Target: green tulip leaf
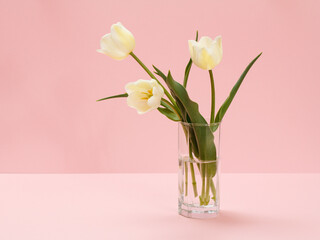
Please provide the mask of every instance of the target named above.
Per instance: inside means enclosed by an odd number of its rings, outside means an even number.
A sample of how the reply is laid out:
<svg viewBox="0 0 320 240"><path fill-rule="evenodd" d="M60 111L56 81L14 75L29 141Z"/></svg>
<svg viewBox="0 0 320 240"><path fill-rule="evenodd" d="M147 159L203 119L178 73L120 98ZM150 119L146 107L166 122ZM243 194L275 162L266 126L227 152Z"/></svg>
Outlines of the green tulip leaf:
<svg viewBox="0 0 320 240"><path fill-rule="evenodd" d="M166 78L166 82L168 86L171 91L172 95L176 100L177 104L181 104L185 110L192 123L207 124L206 120L202 116L199 111L199 108L197 103L191 100L185 88L179 83L175 81L169 70L169 72ZM192 126L199 150L199 160L216 160L216 150L214 142L214 137L209 126L205 127L204 125L199 126L194 125Z"/></svg>
<svg viewBox="0 0 320 240"><path fill-rule="evenodd" d="M179 107L180 111L181 111L182 117L183 122L187 122L187 118L185 110L183 106L179 100L175 99L178 107ZM154 73L161 77L167 84L167 77L163 72L153 65L153 67L155 70L155 72ZM171 93L172 95L173 93L170 89Z"/></svg>
<svg viewBox="0 0 320 240"><path fill-rule="evenodd" d="M228 97L222 105L218 111L216 115L215 122L221 122L221 121L223 118L230 105L236 94L246 75L252 66L261 55L263 53L260 53L256 58L251 61L242 74L232 89Z"/></svg>
<svg viewBox="0 0 320 240"><path fill-rule="evenodd" d="M187 115L183 106L179 100L180 99L175 99L178 107L179 107L180 111L181 111L182 117L183 122L187 122ZM155 73L156 74L159 76L167 83L167 77L163 72L153 65L154 69L156 70ZM171 94L175 94L173 93L170 89L171 93Z"/></svg>
<svg viewBox="0 0 320 240"><path fill-rule="evenodd" d="M96 99L97 103L99 101L101 101L114 98L119 98L128 97L128 95L126 92L125 94L121 94L108 97L97 100Z"/></svg>
<svg viewBox="0 0 320 240"><path fill-rule="evenodd" d="M198 145L194 132L192 128L188 129L186 129L184 128L185 131L189 131L187 132L185 132L187 137L189 134L189 137L193 152L196 157L199 158L199 152ZM174 92L170 89L171 93L175 99L176 101L176 103L180 110L183 123L184 122L191 122L191 121L181 101L174 96ZM167 76L160 70L157 67L153 66L155 70L155 74L156 74L159 76L167 83Z"/></svg>
<svg viewBox="0 0 320 240"><path fill-rule="evenodd" d="M177 112L176 112L174 108L169 102L164 99L161 99L161 106L165 107L164 108L160 107L158 108L159 112L166 116L167 117L171 120L176 121L180 121L181 119Z"/></svg>
<svg viewBox="0 0 320 240"><path fill-rule="evenodd" d="M177 114L173 112L167 108L164 108L160 107L159 106L158 111L161 113L171 120L176 121L180 121L180 120L179 116L175 115Z"/></svg>
<svg viewBox="0 0 320 240"><path fill-rule="evenodd" d="M185 72L183 85L186 89L188 79L192 64L192 60L191 57L185 69Z"/></svg>
<svg viewBox="0 0 320 240"><path fill-rule="evenodd" d="M161 77L166 83L166 76L163 72L153 65L153 67L155 70L155 72L154 73Z"/></svg>
<svg viewBox="0 0 320 240"><path fill-rule="evenodd" d="M192 64L193 63L191 58L190 58L188 63L185 69L185 73L184 78L183 86L186 88L189 75ZM196 33L196 41L198 41L198 30Z"/></svg>

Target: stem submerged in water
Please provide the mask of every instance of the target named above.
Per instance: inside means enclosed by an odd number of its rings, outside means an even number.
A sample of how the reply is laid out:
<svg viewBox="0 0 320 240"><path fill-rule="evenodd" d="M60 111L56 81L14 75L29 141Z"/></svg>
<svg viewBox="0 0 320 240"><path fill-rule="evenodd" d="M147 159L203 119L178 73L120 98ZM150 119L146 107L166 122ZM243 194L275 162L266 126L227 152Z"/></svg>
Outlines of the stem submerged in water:
<svg viewBox="0 0 320 240"><path fill-rule="evenodd" d="M200 201L200 205L206 205L205 202L206 197L204 196L206 196L205 185L206 168L205 164L200 164L200 170L199 168L201 175L202 180L202 184L201 195L199 197Z"/></svg>
<svg viewBox="0 0 320 240"><path fill-rule="evenodd" d="M206 171L207 169L206 174L206 190L205 201L206 205L209 203L210 199L210 177L209 170L209 166L207 166Z"/></svg>
<svg viewBox="0 0 320 240"><path fill-rule="evenodd" d="M197 185L195 176L193 163L190 163L190 168L192 180L193 189L194 193L194 197L197 197L198 196Z"/></svg>
<svg viewBox="0 0 320 240"><path fill-rule="evenodd" d="M212 198L216 203L216 190L213 179L211 177L210 182L211 191L213 196Z"/></svg>
<svg viewBox="0 0 320 240"><path fill-rule="evenodd" d="M190 169L191 175L193 188L194 196L195 197L197 197L198 196L197 185L195 176L194 167L193 163L191 161L193 160L193 156L191 146L192 148L190 141L189 144L189 153Z"/></svg>
<svg viewBox="0 0 320 240"><path fill-rule="evenodd" d="M187 162L184 162L185 174L185 196L189 195L188 194L188 167Z"/></svg>

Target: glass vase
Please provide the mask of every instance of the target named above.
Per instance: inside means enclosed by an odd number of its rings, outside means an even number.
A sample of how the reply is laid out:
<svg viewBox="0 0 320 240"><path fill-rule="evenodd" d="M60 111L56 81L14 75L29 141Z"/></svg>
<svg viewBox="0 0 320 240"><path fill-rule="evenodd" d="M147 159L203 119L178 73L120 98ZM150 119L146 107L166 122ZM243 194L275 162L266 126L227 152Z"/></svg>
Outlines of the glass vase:
<svg viewBox="0 0 320 240"><path fill-rule="evenodd" d="M220 131L221 123L207 124L179 122L178 139L179 166L178 179L178 185L179 191L178 206L179 214L186 217L193 218L210 218L218 216L220 206L219 197L219 155Z"/></svg>

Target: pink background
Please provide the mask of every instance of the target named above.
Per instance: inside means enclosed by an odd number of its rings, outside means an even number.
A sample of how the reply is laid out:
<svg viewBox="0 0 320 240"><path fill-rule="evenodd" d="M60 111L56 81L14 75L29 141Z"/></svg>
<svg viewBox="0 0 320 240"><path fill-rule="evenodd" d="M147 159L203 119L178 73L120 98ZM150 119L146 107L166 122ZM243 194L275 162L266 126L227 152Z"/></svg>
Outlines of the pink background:
<svg viewBox="0 0 320 240"><path fill-rule="evenodd" d="M214 70L218 105L223 101L249 61L263 50L263 55L249 73L224 120L222 131L222 172L320 172L319 146L320 136L319 90L320 86L319 65L320 50L319 17L320 2L315 0L291 1L268 0L218 1L214 0L182 1L165 0L161 1L139 0L131 1L51 0L9 1L0 0L0 27L1 31L0 60L0 172L175 172L177 168L177 124L169 121L156 111L141 116L126 105L125 98L96 104L95 99L124 92L126 82L149 78L131 58L118 62L96 52L101 36L110 31L110 25L120 20L136 37L136 53L149 67L153 63L165 72L170 68L176 80L181 80L189 57L187 39L194 39L195 31L199 30L200 36L207 35L214 37L221 34L223 38L224 55L221 64ZM190 86L192 98L199 102L203 113L208 115L210 104L209 78L207 72L195 67L191 69Z"/></svg>

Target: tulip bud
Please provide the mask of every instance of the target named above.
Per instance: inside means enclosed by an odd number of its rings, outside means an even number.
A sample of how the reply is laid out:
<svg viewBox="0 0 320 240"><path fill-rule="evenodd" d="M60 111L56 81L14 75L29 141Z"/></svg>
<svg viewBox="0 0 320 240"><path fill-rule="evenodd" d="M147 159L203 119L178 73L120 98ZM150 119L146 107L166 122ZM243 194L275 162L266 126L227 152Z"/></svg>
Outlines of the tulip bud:
<svg viewBox="0 0 320 240"><path fill-rule="evenodd" d="M194 64L201 68L206 70L210 70L220 63L223 54L222 47L222 41L221 36L217 36L213 41L210 37L204 36L197 42L193 40L188 41L191 58Z"/></svg>
<svg viewBox="0 0 320 240"><path fill-rule="evenodd" d="M98 49L97 51L104 54L109 56L114 59L119 60L121 60L127 57L133 50L135 46L135 41L134 37L131 32L124 27L120 22L117 23L112 25L111 28L111 33L109 33L105 35L101 38L100 45L101 49Z"/></svg>

